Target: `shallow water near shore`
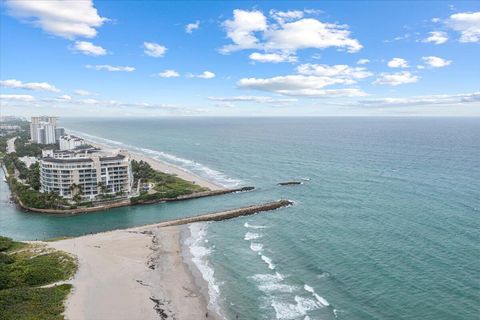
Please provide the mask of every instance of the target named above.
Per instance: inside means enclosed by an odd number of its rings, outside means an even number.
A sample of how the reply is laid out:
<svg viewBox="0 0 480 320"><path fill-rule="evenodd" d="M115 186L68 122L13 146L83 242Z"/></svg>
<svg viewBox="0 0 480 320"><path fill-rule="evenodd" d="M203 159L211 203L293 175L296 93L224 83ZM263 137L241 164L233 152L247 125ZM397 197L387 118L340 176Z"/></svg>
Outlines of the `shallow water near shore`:
<svg viewBox="0 0 480 320"><path fill-rule="evenodd" d="M202 240L196 244L214 273L212 278L220 293L215 303L229 319L258 319L477 319L479 314L480 240L480 118L331 118L225 119L173 118L169 119L60 119L65 127L123 148L130 148L173 163L225 186L255 185L256 191L173 203L123 208L77 216L56 217L20 212L8 200L8 188L1 182L1 202L0 225L1 233L19 240L28 240L77 235L152 223L174 218L216 211L285 198L295 201L295 206L253 216L206 224ZM278 187L277 182L300 180L304 184Z"/></svg>

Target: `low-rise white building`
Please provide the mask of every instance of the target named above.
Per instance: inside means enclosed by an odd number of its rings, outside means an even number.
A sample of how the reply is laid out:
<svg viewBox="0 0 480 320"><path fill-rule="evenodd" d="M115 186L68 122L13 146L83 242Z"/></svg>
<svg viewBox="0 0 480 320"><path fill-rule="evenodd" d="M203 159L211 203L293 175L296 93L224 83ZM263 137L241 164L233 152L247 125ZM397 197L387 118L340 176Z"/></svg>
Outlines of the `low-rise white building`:
<svg viewBox="0 0 480 320"><path fill-rule="evenodd" d="M64 135L59 138L59 144L60 150L69 150L74 149L85 144L85 140L81 138L71 135Z"/></svg>
<svg viewBox="0 0 480 320"><path fill-rule="evenodd" d="M41 192L54 192L68 199L72 199L77 192L81 190L82 198L92 200L102 194L114 195L118 193L131 193L132 189L133 179L130 157L126 151L120 151L114 154L101 152L97 150L93 152L78 153L72 152L67 153L63 152L52 152L51 156L47 156L41 159L40 164L40 172Z"/></svg>

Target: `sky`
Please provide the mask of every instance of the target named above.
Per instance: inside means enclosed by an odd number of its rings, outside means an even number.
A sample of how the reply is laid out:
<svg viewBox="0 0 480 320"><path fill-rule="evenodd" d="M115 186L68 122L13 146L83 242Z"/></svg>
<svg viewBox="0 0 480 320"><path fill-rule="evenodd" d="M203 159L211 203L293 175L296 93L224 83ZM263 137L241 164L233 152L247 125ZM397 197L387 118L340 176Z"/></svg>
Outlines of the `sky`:
<svg viewBox="0 0 480 320"><path fill-rule="evenodd" d="M305 1L236 1L82 1L3 0L0 5L0 115L30 116L47 114L65 117L239 116L480 116L480 1Z"/></svg>

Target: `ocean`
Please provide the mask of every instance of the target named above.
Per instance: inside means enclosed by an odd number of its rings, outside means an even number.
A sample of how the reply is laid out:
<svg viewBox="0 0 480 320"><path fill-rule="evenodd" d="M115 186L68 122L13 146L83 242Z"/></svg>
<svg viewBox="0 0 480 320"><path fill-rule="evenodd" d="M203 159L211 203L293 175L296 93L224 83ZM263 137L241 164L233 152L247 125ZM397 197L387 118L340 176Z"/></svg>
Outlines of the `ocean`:
<svg viewBox="0 0 480 320"><path fill-rule="evenodd" d="M61 119L61 124L74 132L88 134L92 139L145 153L170 162L228 187L251 185L256 187L255 191L182 202L115 209L110 211L76 216L58 217L20 212L8 200L8 188L1 182L0 233L22 241L83 234L151 223L178 217L215 211L280 199L289 199L296 203L291 207L231 220L189 226L191 235L186 241L194 261L208 282L211 307L230 319L418 319L426 320L478 319L480 306L480 118L326 118L174 118L150 119ZM300 180L302 185L279 186L278 182Z"/></svg>

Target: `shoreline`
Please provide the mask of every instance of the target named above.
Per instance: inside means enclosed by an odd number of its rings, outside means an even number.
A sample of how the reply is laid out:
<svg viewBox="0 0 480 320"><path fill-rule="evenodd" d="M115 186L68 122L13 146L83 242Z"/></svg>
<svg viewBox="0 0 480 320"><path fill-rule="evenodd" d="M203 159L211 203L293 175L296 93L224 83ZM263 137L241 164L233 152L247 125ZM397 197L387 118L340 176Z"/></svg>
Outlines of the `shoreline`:
<svg viewBox="0 0 480 320"><path fill-rule="evenodd" d="M213 191L220 190L226 190L227 188L221 185L199 176L185 169L175 165L162 160L156 159L142 153L128 149L126 149L131 157L132 160L148 162L153 169L169 174L172 174L184 180L191 182L200 186L208 188ZM120 149L107 144L94 141L89 138L82 137L87 143L95 147L100 148L107 151L112 151Z"/></svg>
<svg viewBox="0 0 480 320"><path fill-rule="evenodd" d="M217 301L219 290L211 278L205 275L205 268L210 268L204 258L208 254L203 247L203 231L207 221L218 221L275 209L291 205L290 201L282 200L276 202L213 213L187 218L182 218L154 224L110 231L53 241L40 241L48 246L68 253L77 258L78 270L74 277L67 282L73 284L73 289L66 302L65 313L67 319L159 319L222 319L221 311ZM192 227L199 227L200 232L192 232ZM208 275L213 276L214 271L209 269ZM200 253L194 253L195 249L201 249Z"/></svg>
<svg viewBox="0 0 480 320"><path fill-rule="evenodd" d="M182 254L183 239L182 234L187 226L170 226L172 227L146 229L142 232L128 229L114 231L45 243L50 247L70 253L78 258L78 272L69 282L73 285L73 289L66 302L65 315L67 319L181 319L217 319L214 313L208 309L208 299L198 284L202 279L197 279L191 271L186 256Z"/></svg>

